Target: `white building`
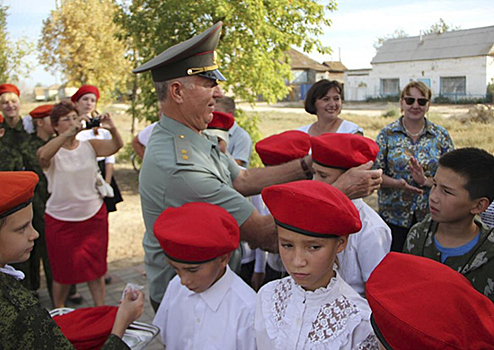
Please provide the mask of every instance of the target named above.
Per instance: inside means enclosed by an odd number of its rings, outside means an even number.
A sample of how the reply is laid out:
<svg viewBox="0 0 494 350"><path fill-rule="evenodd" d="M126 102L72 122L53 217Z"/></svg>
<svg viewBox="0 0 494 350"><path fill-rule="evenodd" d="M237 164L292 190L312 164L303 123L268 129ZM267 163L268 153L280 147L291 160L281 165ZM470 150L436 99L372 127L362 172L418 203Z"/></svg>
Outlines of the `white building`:
<svg viewBox="0 0 494 350"><path fill-rule="evenodd" d="M358 75L359 71L366 70L350 70L345 73L345 100L364 100L369 97L381 97L393 95L398 95L401 89L412 80L422 81L430 87L434 97L441 96L452 100L485 98L488 84L494 82L494 26L419 36L386 40L371 62L372 70L368 71L368 75ZM360 91L350 88L350 84L360 86Z"/></svg>

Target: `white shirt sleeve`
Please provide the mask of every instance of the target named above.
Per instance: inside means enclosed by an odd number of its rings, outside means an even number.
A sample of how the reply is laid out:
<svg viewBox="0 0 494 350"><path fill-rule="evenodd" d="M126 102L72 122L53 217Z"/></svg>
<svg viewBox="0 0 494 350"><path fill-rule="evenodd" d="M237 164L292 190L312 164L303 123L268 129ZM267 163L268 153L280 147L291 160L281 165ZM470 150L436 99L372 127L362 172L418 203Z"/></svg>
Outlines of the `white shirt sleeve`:
<svg viewBox="0 0 494 350"><path fill-rule="evenodd" d="M158 122L154 122L142 130L137 136L139 141L142 145L146 147L153 130L157 123Z"/></svg>

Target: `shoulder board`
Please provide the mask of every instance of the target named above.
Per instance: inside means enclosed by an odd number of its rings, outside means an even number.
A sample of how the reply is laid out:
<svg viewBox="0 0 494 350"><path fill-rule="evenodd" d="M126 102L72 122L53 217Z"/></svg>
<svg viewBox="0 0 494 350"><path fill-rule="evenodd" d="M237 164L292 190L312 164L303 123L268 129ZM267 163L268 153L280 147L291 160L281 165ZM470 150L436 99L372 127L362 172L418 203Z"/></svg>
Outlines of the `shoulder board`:
<svg viewBox="0 0 494 350"><path fill-rule="evenodd" d="M176 158L176 163L179 164L188 165L192 165L193 163L190 157L191 157L191 149L189 140L183 135L179 134L174 136L174 142Z"/></svg>

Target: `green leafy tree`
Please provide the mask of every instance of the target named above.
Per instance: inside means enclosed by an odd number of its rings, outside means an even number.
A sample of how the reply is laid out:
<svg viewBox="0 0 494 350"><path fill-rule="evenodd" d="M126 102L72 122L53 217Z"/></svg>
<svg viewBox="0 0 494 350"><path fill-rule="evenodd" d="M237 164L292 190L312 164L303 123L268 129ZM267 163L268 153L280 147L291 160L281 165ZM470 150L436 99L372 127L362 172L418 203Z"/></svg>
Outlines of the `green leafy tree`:
<svg viewBox="0 0 494 350"><path fill-rule="evenodd" d="M169 47L200 33L216 22L223 21L222 37L217 51L222 73L227 77L228 81L221 86L239 98L252 102L260 95L267 101L272 102L282 99L290 91L284 82L291 79L291 71L286 51L292 46L302 47L307 53L315 49L321 53L329 53L331 49L323 46L318 38L331 23L325 11L332 11L336 9L336 2L329 0L325 6L316 0L208 0L195 2L179 0L135 0L120 3L121 10L115 20L125 29L122 39L131 44L131 48L134 66L139 65L154 57ZM148 73L139 79L137 85L141 92L137 96L136 105L140 107L139 115L153 121L158 118L156 100L150 74Z"/></svg>
<svg viewBox="0 0 494 350"><path fill-rule="evenodd" d="M447 24L441 17L437 22L432 25L427 29L421 32L425 35L432 34L441 34L450 31L454 31L460 29L460 27L451 24Z"/></svg>
<svg viewBox="0 0 494 350"><path fill-rule="evenodd" d="M393 33L385 35L386 36L376 38L376 40L373 45L377 52L380 48L381 48L385 41L390 39L405 38L409 36L404 30L400 28L401 29L396 29Z"/></svg>
<svg viewBox="0 0 494 350"><path fill-rule="evenodd" d="M107 100L120 90L124 90L126 81L131 69L129 61L125 58L126 48L122 42L116 38L121 28L111 20L118 9L113 0L61 0L47 19L43 21L42 36L38 44L40 62L46 66L48 71L61 72L69 84L76 86L83 84L92 84L98 86L103 100Z"/></svg>
<svg viewBox="0 0 494 350"><path fill-rule="evenodd" d="M6 22L8 15L8 6L4 6L0 1L0 82L17 82L21 76L23 77L27 77L30 71L30 64L26 58L34 49L34 45L25 38L23 37L14 41L9 39L9 35L6 28Z"/></svg>

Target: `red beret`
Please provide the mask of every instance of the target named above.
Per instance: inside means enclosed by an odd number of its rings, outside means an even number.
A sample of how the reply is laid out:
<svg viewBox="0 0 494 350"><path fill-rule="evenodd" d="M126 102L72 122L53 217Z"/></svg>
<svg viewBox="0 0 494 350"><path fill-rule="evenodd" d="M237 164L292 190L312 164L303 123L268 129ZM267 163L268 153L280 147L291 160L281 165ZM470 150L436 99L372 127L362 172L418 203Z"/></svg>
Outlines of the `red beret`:
<svg viewBox="0 0 494 350"><path fill-rule="evenodd" d="M48 105L43 105L39 106L34 109L29 113L33 119L42 118L49 116L50 116L51 110L52 112L53 105L50 105L46 104Z"/></svg>
<svg viewBox="0 0 494 350"><path fill-rule="evenodd" d="M301 131L293 130L282 132L282 133L270 136L256 143L255 148L260 157L262 162L266 165L277 165L286 163L292 160L301 158L307 155L310 149L310 135Z"/></svg>
<svg viewBox="0 0 494 350"><path fill-rule="evenodd" d="M82 308L66 314L52 317L56 322L67 339L73 344L76 349L98 349L103 345L110 334L114 324L118 308L114 306L102 306L98 307Z"/></svg>
<svg viewBox="0 0 494 350"><path fill-rule="evenodd" d="M342 236L360 231L362 226L358 210L346 195L332 186L322 182L309 180L305 180L267 187L262 192L262 198L279 226L295 232L317 237L325 237L333 235Z"/></svg>
<svg viewBox="0 0 494 350"><path fill-rule="evenodd" d="M34 195L34 191L39 179L37 175L33 172L27 171L17 171L13 172L9 171L2 171L0 174L0 219L16 212L17 211L22 209L30 204Z"/></svg>
<svg viewBox="0 0 494 350"><path fill-rule="evenodd" d="M72 94L71 101L74 103L78 101L82 96L86 94L91 93L96 95L96 100L100 99L99 98L99 92L98 88L92 85L82 85L77 91L73 96Z"/></svg>
<svg viewBox="0 0 494 350"><path fill-rule="evenodd" d="M0 84L0 95L5 94L3 93L11 92L15 94L20 97L20 92L18 88L14 85L12 84L3 83L5 84Z"/></svg>
<svg viewBox="0 0 494 350"><path fill-rule="evenodd" d="M234 122L234 118L231 114L215 111L213 113L213 117L212 121L208 124L207 128L210 129L217 129L225 131L227 131L233 126Z"/></svg>
<svg viewBox="0 0 494 350"><path fill-rule="evenodd" d="M169 208L163 211L157 219L154 225L154 233L162 248L166 256L172 260L179 262L190 263L203 263L233 251L239 246L240 234L238 224L231 214L221 207L212 204L201 202L195 202L193 203L188 203L176 208Z"/></svg>
<svg viewBox="0 0 494 350"><path fill-rule="evenodd" d="M319 136L311 137L312 158L314 162L323 166L337 168L347 169L367 163L375 160L379 151L379 146L371 139L355 134L333 133L327 133Z"/></svg>
<svg viewBox="0 0 494 350"><path fill-rule="evenodd" d="M494 349L494 305L488 298L475 290L464 276L445 265L427 258L393 252L388 254L374 270L366 284L366 295L373 313L372 323L378 337L382 343L390 348L404 350L429 349L470 349Z"/></svg>

